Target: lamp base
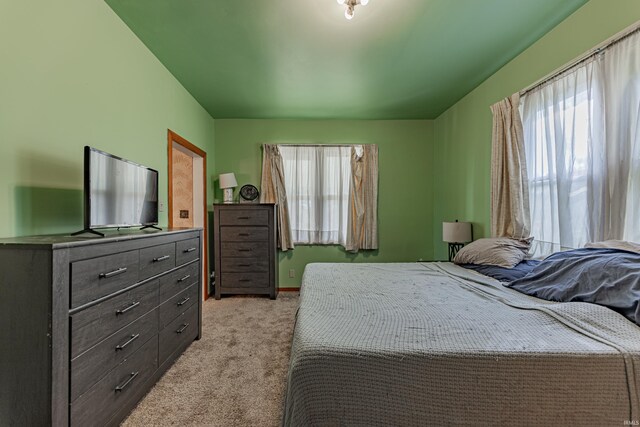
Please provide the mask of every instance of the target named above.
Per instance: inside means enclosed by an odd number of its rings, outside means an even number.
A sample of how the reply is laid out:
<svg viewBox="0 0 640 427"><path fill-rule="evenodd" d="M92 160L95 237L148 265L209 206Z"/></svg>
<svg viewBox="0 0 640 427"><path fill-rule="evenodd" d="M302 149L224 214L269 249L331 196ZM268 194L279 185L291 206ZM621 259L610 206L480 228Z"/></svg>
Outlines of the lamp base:
<svg viewBox="0 0 640 427"><path fill-rule="evenodd" d="M449 261L451 262L455 257L458 251L463 247L464 247L464 243L449 243Z"/></svg>
<svg viewBox="0 0 640 427"><path fill-rule="evenodd" d="M228 204L233 203L233 188L227 188L223 189L223 203Z"/></svg>

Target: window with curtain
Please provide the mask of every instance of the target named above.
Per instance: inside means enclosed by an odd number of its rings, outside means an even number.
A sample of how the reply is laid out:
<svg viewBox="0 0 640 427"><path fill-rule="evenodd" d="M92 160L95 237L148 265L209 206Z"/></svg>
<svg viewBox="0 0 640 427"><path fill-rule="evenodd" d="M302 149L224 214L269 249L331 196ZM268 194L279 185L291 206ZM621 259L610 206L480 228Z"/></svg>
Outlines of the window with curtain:
<svg viewBox="0 0 640 427"><path fill-rule="evenodd" d="M640 37L636 32L526 94L520 104L523 124L529 194L531 233L536 240L564 247L582 247L586 242L613 239L640 241L640 228L637 224L640 207Z"/></svg>
<svg viewBox="0 0 640 427"><path fill-rule="evenodd" d="M292 240L297 244L346 244L348 227L349 199L351 176L351 146L316 145L310 146L278 145L282 158Z"/></svg>

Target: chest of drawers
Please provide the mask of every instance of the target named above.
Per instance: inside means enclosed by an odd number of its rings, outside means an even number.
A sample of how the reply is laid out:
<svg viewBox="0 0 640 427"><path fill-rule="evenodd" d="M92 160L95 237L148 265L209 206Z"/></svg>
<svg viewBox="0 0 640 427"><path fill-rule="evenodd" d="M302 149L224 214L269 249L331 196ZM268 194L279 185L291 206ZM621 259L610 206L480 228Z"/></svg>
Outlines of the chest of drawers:
<svg viewBox="0 0 640 427"><path fill-rule="evenodd" d="M276 229L276 209L274 204L214 204L214 244L216 281L215 282L215 298L219 300L222 294L267 294L274 300L277 295L278 271L276 246L277 242Z"/></svg>
<svg viewBox="0 0 640 427"><path fill-rule="evenodd" d="M102 426L118 424L194 339L199 338L201 330L201 230L185 229L159 232L113 232L103 239L56 236L39 236L0 240L0 425Z"/></svg>

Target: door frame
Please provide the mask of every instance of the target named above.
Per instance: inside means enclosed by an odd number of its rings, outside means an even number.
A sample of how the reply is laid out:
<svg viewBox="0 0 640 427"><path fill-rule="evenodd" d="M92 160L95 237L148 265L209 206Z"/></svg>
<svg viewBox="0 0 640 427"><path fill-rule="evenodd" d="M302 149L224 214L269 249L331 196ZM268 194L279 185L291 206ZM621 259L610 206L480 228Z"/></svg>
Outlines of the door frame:
<svg viewBox="0 0 640 427"><path fill-rule="evenodd" d="M168 138L167 150L168 160L168 220L169 228L173 228L173 145L177 144L192 154L191 157L202 159L202 171L203 229L203 269L202 273L203 292L202 299L205 300L209 298L208 274L209 270L208 249L208 225L207 196L206 152L171 130L167 130Z"/></svg>

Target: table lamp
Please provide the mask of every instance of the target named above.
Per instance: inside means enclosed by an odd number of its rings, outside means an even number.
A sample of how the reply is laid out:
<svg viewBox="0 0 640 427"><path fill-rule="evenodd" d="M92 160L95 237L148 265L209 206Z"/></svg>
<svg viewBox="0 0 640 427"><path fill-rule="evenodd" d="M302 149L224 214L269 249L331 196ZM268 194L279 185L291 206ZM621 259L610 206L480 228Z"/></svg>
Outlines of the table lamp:
<svg viewBox="0 0 640 427"><path fill-rule="evenodd" d="M222 190L223 188L223 203L233 203L233 190L238 184L234 173L225 173L219 175L219 185Z"/></svg>
<svg viewBox="0 0 640 427"><path fill-rule="evenodd" d="M443 222L443 241L448 243L449 247L449 261L452 261L459 250L463 247L465 243L472 241L472 226L470 222L459 222L457 220L454 222Z"/></svg>

